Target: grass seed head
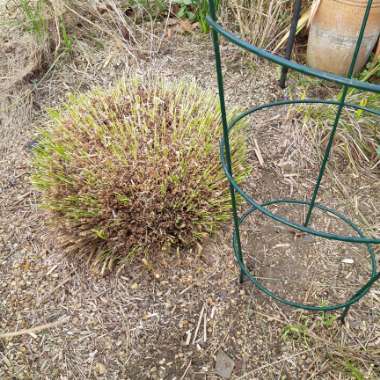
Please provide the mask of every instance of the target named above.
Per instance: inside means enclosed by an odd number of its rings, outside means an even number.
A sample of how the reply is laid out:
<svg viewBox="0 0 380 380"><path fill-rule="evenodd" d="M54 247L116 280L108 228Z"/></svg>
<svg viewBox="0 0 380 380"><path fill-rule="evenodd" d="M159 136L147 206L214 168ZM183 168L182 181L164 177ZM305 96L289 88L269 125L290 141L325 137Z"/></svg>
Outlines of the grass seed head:
<svg viewBox="0 0 380 380"><path fill-rule="evenodd" d="M50 122L41 132L41 138L34 152L34 166L33 183L42 193L41 204L49 212L50 220L57 230L66 249L89 260L104 271L116 264L124 265L137 255L155 255L172 247L191 247L212 232L229 217L230 201L227 182L219 162L218 143L220 134L219 109L216 97L192 83L184 82L169 84L157 78L145 80L136 77L121 82L110 90L96 89L84 95L71 95L65 105L49 112ZM240 125L231 135L234 177L241 181L247 174L246 147Z"/></svg>

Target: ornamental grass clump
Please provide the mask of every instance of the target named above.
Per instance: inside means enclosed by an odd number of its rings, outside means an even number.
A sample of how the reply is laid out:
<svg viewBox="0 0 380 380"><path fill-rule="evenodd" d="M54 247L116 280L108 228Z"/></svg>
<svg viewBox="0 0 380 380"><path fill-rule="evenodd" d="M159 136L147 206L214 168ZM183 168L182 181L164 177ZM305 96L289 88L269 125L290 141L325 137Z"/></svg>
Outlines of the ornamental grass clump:
<svg viewBox="0 0 380 380"><path fill-rule="evenodd" d="M121 82L111 90L97 89L83 95L71 95L65 105L49 112L50 122L40 132L39 142L34 151L34 173L32 179L35 186L41 193L41 205L48 211L49 219L66 250L87 259L103 271L125 264L138 255L151 257L170 248L191 247L216 229L218 225L229 217L230 201L227 182L220 165L218 153L218 142L220 134L220 116L217 98L193 83L184 82L169 84L159 79L146 80L134 78ZM234 173L238 180L244 179L248 172L246 161L246 146L240 126L231 135Z"/></svg>

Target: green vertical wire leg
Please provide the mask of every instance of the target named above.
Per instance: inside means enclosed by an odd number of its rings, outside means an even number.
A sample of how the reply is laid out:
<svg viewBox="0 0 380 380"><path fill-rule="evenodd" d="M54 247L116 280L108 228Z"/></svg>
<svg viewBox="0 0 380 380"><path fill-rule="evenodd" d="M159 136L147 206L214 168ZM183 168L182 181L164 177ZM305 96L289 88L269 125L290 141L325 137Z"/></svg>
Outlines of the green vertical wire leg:
<svg viewBox="0 0 380 380"><path fill-rule="evenodd" d="M295 0L293 15L289 32L289 35L286 48L285 57L290 60L295 40L297 32L297 26L301 11L301 0ZM288 68L284 66L282 66L281 75L279 82L279 86L283 89L285 89L286 85L286 81L288 72Z"/></svg>
<svg viewBox="0 0 380 380"><path fill-rule="evenodd" d="M230 175L232 176L231 150L229 140L228 125L224 94L223 75L222 70L220 50L218 33L213 28L212 33L213 44L215 55L216 69L220 103L221 119L223 128L224 144L225 153L227 158L227 168ZM229 188L230 188L232 210L234 225L238 232L238 245L237 243L238 254L241 260L243 260L241 247L241 243L238 222L237 207L235 189L230 182ZM214 2L212 0L209 4L210 17L215 21L217 20ZM239 282L242 283L244 279L244 275L242 270L240 270Z"/></svg>
<svg viewBox="0 0 380 380"><path fill-rule="evenodd" d="M324 155L312 197L304 225L307 226L309 224L314 206L319 190L320 186L329 158L333 144L336 132L341 116L344 107L345 101L349 87L346 85L344 85L339 105L326 149ZM368 0L367 6L365 12L361 26L359 34L355 47L353 56L348 72L347 76L350 80L353 74L362 42L370 11L371 10L372 0Z"/></svg>
<svg viewBox="0 0 380 380"><path fill-rule="evenodd" d="M322 179L328 162L337 128L339 123L344 106L345 101L348 91L349 87L344 84L342 93L340 98L340 102L329 139L327 147L325 151L323 159L312 197L311 202L309 207L304 225L308 226L319 190ZM352 77L362 43L372 4L372 0L368 0L367 6L365 12L355 47L353 56L347 75L348 78L352 78ZM340 317L341 322L344 323L346 315L347 315L350 307L349 304L343 311Z"/></svg>

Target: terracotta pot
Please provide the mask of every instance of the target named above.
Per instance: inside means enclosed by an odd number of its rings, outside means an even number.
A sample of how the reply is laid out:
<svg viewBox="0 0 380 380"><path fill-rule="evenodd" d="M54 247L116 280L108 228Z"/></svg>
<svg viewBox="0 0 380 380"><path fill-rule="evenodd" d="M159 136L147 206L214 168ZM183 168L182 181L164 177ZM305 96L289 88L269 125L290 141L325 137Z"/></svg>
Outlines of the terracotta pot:
<svg viewBox="0 0 380 380"><path fill-rule="evenodd" d="M367 4L367 0L321 0L317 11L311 23L308 42L307 53L307 63L312 67L341 75L347 75L354 51L356 42ZM367 61L378 40L380 32L380 0L373 0L372 5L363 40L355 68L355 73L361 70Z"/></svg>
<svg viewBox="0 0 380 380"><path fill-rule="evenodd" d="M377 47L375 51L375 57L378 59L380 59L380 39L377 44Z"/></svg>

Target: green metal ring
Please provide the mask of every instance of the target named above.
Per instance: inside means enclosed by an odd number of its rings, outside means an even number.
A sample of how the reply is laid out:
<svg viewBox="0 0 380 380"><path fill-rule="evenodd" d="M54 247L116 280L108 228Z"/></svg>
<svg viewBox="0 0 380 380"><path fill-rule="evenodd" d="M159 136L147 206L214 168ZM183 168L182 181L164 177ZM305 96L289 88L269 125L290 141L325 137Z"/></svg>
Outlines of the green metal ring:
<svg viewBox="0 0 380 380"><path fill-rule="evenodd" d="M311 311L331 311L348 307L359 300L368 292L371 287L380 277L380 272L376 273L377 268L376 263L376 255L371 245L367 243L367 248L371 262L371 275L369 281L356 292L347 302L328 306L317 306L298 303L284 298L276 294L261 284L255 276L249 270L243 260L243 255L240 256L239 250L237 246L237 240L236 227L233 233L233 241L234 255L237 262L244 275L249 278L258 289L272 298L280 302L289 306L301 308ZM357 232L359 236L364 237L363 233L360 228L345 216L338 212L323 205L315 203L315 207L324 212L332 214L337 217ZM310 205L311 202L288 199L279 199L263 203L262 206L267 206L277 204L295 204ZM258 209L257 207L250 207L239 219L239 226L244 222L246 218Z"/></svg>
<svg viewBox="0 0 380 380"><path fill-rule="evenodd" d="M334 234L313 229L292 221L288 219L275 214L269 211L265 206L261 205L257 202L244 191L235 180L233 176L229 172L225 157L225 146L224 137L222 137L220 141L220 157L223 169L227 178L234 189L253 207L257 209L267 216L294 229L320 237L335 240L354 243L369 244L380 244L380 238L371 238L363 236L357 237ZM333 100L309 99L302 100L285 100L269 103L254 107L238 115L230 124L228 130L229 133L237 124L240 120L247 116L252 114L257 111L277 106L296 104L321 104L338 105L338 102ZM347 108L360 109L377 114L380 112L353 104L346 103Z"/></svg>
<svg viewBox="0 0 380 380"><path fill-rule="evenodd" d="M330 73L318 70L295 62L274 54L266 50L259 48L248 43L232 33L226 30L209 16L206 16L206 19L211 28L218 33L234 44L260 57L273 62L277 64L294 70L301 73L321 79L334 82L339 84L358 89L377 93L380 92L380 85L373 84L349 78L343 77Z"/></svg>

